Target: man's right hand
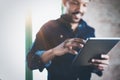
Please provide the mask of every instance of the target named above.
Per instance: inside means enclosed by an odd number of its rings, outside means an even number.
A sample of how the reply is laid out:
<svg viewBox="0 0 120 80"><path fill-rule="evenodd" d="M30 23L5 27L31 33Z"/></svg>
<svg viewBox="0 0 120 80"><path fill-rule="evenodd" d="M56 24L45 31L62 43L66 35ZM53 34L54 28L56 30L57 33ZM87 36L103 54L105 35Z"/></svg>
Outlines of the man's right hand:
<svg viewBox="0 0 120 80"><path fill-rule="evenodd" d="M64 41L64 42L52 49L52 50L56 57L57 56L61 56L67 53L76 54L77 54L77 50L76 52L73 48L77 47L78 48L82 48L84 46L85 42L85 40L78 38L71 38L73 39L68 39Z"/></svg>

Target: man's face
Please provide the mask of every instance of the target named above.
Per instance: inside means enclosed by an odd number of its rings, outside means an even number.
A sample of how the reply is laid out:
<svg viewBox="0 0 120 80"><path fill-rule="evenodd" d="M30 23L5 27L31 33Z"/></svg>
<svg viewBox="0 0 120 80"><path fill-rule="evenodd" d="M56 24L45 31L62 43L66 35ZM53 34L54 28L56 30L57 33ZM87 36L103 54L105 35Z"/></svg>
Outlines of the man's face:
<svg viewBox="0 0 120 80"><path fill-rule="evenodd" d="M71 17L73 23L78 23L84 14L87 10L87 5L88 7L89 0L67 0L65 4L66 8L67 13L66 11L66 13Z"/></svg>

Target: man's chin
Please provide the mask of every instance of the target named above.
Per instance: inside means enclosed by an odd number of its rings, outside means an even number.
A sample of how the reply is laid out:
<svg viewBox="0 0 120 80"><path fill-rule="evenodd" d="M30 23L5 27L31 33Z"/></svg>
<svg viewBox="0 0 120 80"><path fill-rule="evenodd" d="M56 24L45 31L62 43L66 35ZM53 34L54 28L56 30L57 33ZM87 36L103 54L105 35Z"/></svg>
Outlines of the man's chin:
<svg viewBox="0 0 120 80"><path fill-rule="evenodd" d="M79 23L79 22L81 19L82 18L78 19L73 19L73 23Z"/></svg>

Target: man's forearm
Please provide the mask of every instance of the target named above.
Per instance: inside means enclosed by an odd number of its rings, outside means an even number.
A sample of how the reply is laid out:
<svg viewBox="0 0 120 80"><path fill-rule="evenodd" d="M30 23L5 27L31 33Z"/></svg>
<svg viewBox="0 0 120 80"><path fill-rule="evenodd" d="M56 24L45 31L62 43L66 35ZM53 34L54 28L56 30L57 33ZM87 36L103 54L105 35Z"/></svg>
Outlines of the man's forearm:
<svg viewBox="0 0 120 80"><path fill-rule="evenodd" d="M44 64L45 62L45 64L52 60L55 56L54 51L53 53L53 49L52 49L45 51L41 56L41 60L42 60Z"/></svg>

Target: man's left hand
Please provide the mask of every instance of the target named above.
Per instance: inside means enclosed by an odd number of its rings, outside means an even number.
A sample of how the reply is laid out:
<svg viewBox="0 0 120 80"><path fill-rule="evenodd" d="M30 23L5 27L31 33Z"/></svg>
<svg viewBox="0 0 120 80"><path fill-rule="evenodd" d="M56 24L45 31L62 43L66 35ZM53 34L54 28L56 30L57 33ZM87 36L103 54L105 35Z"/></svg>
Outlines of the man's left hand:
<svg viewBox="0 0 120 80"><path fill-rule="evenodd" d="M102 71L107 67L108 67L109 63L109 56L104 54L102 54L101 57L101 59L92 59L92 65L93 65L97 68Z"/></svg>

